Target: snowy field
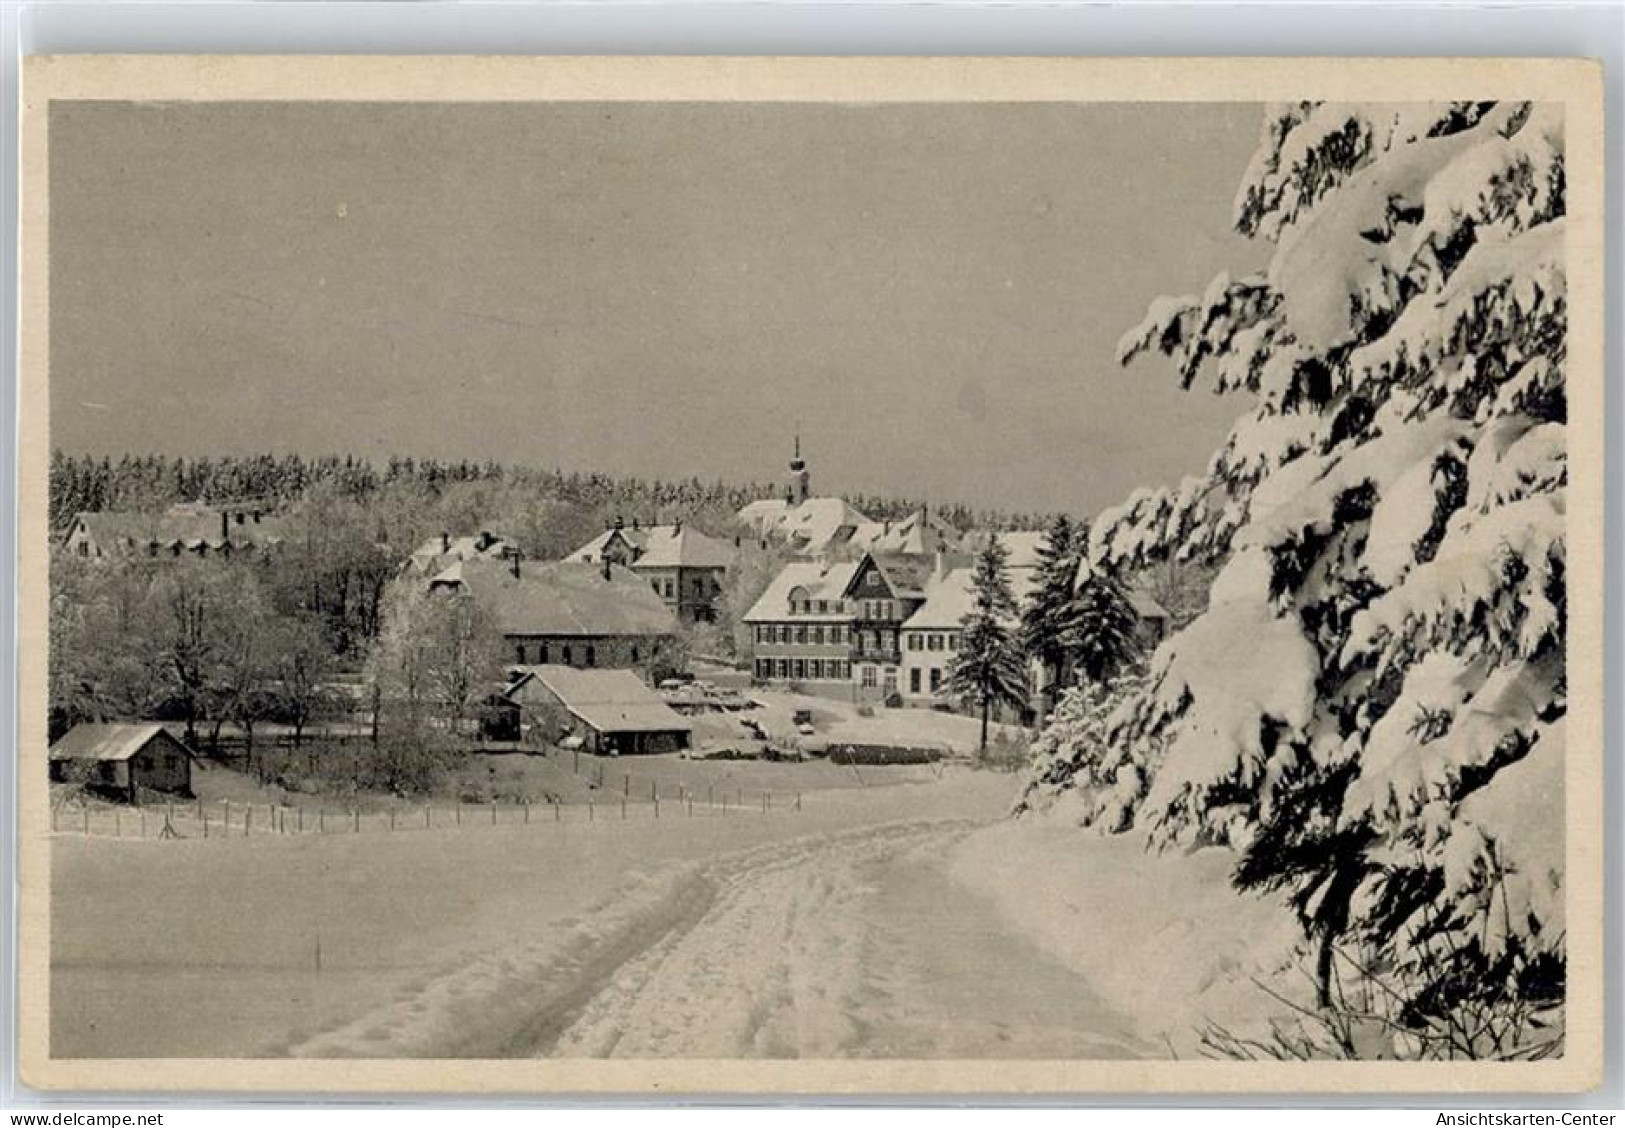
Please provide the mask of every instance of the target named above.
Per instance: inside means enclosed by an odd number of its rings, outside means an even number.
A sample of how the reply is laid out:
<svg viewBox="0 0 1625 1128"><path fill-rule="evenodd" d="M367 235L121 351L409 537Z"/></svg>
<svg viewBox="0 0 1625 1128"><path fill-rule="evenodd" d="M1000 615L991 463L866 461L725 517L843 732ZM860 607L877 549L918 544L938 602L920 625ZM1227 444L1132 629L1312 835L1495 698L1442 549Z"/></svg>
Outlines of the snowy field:
<svg viewBox="0 0 1625 1128"><path fill-rule="evenodd" d="M1226 886L1226 856L1155 857L1126 839L1103 839L1044 821L1004 822L1016 778L949 766L940 777L909 785L807 791L802 809L722 813L702 807L691 817L456 827L412 833L137 842L58 835L53 844L53 1044L59 1056L806 1057L1129 1058L1193 1053L1194 1031L1210 1017L1231 1022L1259 1011L1264 1000L1249 976L1282 960L1291 942L1290 916L1260 900L1239 900Z"/></svg>
<svg viewBox="0 0 1625 1128"><path fill-rule="evenodd" d="M62 1056L256 1056L302 1052L388 1054L427 1052L516 1054L546 1043L523 1024L574 1013L618 967L691 918L696 891L715 888L714 866L753 868L747 853L899 824L958 832L1003 814L1014 778L953 769L927 784L809 792L802 809L644 820L466 827L413 833L164 841L57 836L53 842L53 1044Z"/></svg>

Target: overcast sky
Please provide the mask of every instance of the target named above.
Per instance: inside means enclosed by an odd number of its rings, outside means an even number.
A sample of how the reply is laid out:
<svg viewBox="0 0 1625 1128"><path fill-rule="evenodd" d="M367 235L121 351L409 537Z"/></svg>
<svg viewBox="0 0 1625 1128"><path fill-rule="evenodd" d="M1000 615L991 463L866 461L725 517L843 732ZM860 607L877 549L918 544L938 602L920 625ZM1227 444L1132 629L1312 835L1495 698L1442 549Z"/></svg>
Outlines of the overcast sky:
<svg viewBox="0 0 1625 1128"><path fill-rule="evenodd" d="M1231 199L1257 137L1259 109L1249 106L352 105L55 104L51 118L52 441L69 452L247 453L265 450L478 458L639 475L763 480L780 476L798 424L817 492L857 490L1087 515L1134 489L1200 470L1242 405L1178 390L1165 364L1113 365L1114 343L1158 294L1200 290L1217 270L1250 268L1262 255L1228 229Z"/></svg>

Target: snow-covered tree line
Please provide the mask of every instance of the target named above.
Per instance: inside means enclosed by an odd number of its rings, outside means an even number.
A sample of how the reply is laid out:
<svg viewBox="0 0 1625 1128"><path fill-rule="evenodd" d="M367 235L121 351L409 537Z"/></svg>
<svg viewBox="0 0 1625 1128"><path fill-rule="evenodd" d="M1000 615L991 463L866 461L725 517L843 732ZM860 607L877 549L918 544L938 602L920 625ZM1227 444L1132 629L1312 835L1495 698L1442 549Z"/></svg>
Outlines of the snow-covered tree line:
<svg viewBox="0 0 1625 1128"><path fill-rule="evenodd" d="M1303 923L1323 1005L1329 1005L1343 957L1354 971L1399 987L1391 1049L1412 1055L1545 1053L1560 1045L1563 966L1566 399L1563 121L1559 107L1525 104L1292 104L1268 107L1261 140L1235 201L1237 229L1274 246L1267 269L1246 277L1217 276L1202 295L1159 299L1119 346L1124 365L1147 352L1171 357L1184 386L1248 392L1252 404L1203 473L1169 489L1141 491L1094 522L1089 553L1095 566L1135 568L1163 559L1221 565L1205 611L1162 644L1136 680L1071 693L1042 738L1027 808L1064 800L1082 822L1108 832L1138 831L1158 846L1222 844L1238 851L1237 886L1285 891ZM1516 1046L1500 1044L1504 1031L1460 1028L1467 1006L1521 1008Z"/></svg>

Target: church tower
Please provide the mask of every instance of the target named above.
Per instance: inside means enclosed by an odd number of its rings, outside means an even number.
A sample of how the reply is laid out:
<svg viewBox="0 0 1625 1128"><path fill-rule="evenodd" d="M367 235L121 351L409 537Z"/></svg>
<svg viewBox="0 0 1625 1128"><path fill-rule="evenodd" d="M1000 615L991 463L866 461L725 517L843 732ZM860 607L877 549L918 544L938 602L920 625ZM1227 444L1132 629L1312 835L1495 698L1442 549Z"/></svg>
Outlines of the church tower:
<svg viewBox="0 0 1625 1128"><path fill-rule="evenodd" d="M789 463L789 487L786 494L787 501L792 505L799 506L810 497L810 473L801 454L799 436L797 432L795 439L793 456Z"/></svg>

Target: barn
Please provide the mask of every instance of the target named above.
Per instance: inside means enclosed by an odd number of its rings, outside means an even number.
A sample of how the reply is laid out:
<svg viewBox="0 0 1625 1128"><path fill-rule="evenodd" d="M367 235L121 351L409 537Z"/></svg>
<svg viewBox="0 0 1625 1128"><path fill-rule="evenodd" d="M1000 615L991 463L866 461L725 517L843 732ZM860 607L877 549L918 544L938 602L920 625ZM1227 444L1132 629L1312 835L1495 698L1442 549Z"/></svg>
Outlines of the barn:
<svg viewBox="0 0 1625 1128"><path fill-rule="evenodd" d="M79 781L135 804L142 788L190 797L193 753L160 724L86 723L75 726L49 748L50 778L57 782Z"/></svg>
<svg viewBox="0 0 1625 1128"><path fill-rule="evenodd" d="M678 751L690 747L693 724L670 708L630 670L593 670L553 665L513 667L514 680L506 696L519 705L533 739L552 741L575 735L588 751L603 754L642 754Z"/></svg>

